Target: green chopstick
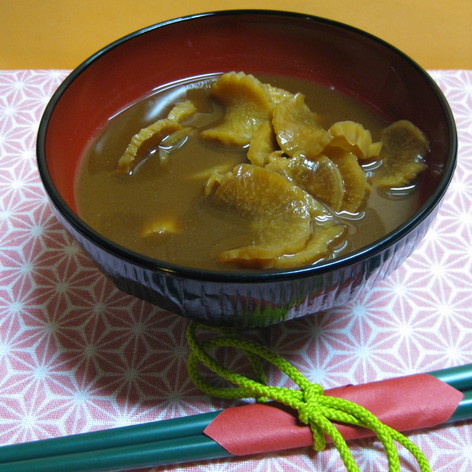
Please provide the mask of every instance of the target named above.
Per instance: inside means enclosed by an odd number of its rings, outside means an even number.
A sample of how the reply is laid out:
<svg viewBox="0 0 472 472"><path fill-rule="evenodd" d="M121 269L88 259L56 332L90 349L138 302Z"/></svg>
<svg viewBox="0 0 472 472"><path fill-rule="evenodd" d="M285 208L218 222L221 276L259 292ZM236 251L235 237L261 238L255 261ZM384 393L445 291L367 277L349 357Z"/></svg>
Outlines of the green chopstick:
<svg viewBox="0 0 472 472"><path fill-rule="evenodd" d="M428 374L433 376L462 392L472 390L472 364L467 364L465 365L448 368L443 369L430 372Z"/></svg>
<svg viewBox="0 0 472 472"><path fill-rule="evenodd" d="M472 390L463 392L464 396L453 414L446 423L448 424L450 423L468 420L472 419Z"/></svg>

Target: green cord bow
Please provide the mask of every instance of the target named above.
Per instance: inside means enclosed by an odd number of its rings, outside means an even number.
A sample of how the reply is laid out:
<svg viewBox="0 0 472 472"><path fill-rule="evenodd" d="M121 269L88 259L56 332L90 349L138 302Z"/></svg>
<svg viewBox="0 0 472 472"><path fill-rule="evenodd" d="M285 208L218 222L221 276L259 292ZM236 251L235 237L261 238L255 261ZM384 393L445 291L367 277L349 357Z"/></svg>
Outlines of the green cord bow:
<svg viewBox="0 0 472 472"><path fill-rule="evenodd" d="M400 472L400 461L395 442L399 443L413 455L420 467L421 472L430 472L430 467L427 460L419 448L402 434L378 420L376 416L361 406L350 401L325 395L322 386L310 382L292 365L283 358L261 344L249 341L230 329L209 327L198 323L191 323L187 329L187 341L192 351L188 359L188 368L189 376L196 386L210 396L227 399L255 398L262 401L270 399L290 407L298 411L298 417L301 422L309 426L313 435L313 444L316 451L324 450L326 443L326 437L330 437L339 453L348 472L359 472L358 468L346 442L333 423L343 423L370 429L376 435L383 445L388 459L389 472ZM253 369L257 380L253 380L228 369L211 356L209 352L218 348L235 348L243 350ZM266 385L266 378L262 367L261 360L267 361L284 373L298 385L299 390ZM200 363L213 372L237 387L216 387L205 381L198 372ZM199 341L196 334L200 329L221 335Z"/></svg>

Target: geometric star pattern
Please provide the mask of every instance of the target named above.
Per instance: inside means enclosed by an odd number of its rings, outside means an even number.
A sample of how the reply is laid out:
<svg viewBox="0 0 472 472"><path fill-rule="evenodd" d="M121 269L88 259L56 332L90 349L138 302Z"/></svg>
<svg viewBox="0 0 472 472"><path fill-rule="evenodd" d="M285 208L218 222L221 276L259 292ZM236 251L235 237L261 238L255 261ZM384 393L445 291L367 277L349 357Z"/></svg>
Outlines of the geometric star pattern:
<svg viewBox="0 0 472 472"><path fill-rule="evenodd" d="M51 95L69 71L61 70L0 71L0 444L9 444L146 422L220 409L237 404L204 396L188 379L185 365L188 352L184 335L187 320L118 291L98 270L52 215L35 164L35 141L39 119ZM459 138L459 161L455 175L438 215L422 243L401 267L384 280L344 306L267 328L256 334L303 372L310 380L329 388L428 371L472 362L472 71L429 71L449 101L457 123ZM327 450L316 454L306 449L252 458L237 458L149 469L155 471L213 472L278 471L312 471L340 472L345 470L335 450L328 446ZM472 468L472 426L471 421L408 434L425 453L435 472L470 472ZM351 444L354 457L364 472L385 470L383 454L375 440L362 440ZM286 379L276 371L268 371L271 384L286 385ZM400 453L406 471L411 469L408 454Z"/></svg>

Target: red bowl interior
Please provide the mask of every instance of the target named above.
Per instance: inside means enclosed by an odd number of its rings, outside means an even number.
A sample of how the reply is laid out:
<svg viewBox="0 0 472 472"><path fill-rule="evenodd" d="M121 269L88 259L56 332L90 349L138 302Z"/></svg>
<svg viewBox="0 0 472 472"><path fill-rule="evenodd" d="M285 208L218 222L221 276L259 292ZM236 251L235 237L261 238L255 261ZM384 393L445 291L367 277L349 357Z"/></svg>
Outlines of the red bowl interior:
<svg viewBox="0 0 472 472"><path fill-rule="evenodd" d="M210 14L163 23L138 32L120 40L101 51L77 68L65 82L51 103L44 150L49 174L62 199L75 211L74 182L77 167L87 145L109 118L131 103L144 96L160 85L196 75L234 70L240 70L250 73L263 73L292 75L335 86L372 106L390 120L409 119L427 134L432 142L428 178L424 179L423 198L428 198L436 187L445 166L452 137L445 116L447 107L422 69L391 46L356 29L330 21L293 14L248 11Z"/></svg>

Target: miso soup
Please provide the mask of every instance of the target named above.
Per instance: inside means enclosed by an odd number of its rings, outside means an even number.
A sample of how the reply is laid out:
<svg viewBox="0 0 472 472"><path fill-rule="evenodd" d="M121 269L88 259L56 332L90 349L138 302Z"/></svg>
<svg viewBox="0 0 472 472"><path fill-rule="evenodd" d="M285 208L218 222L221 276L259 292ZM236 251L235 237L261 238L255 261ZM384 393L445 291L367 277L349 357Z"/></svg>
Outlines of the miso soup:
<svg viewBox="0 0 472 472"><path fill-rule="evenodd" d="M383 160L375 154L356 161L365 176L365 194L354 208L343 204L347 194L336 199L328 192L337 184L338 168L344 176L340 189L356 186L343 173L337 157L340 151L333 148L339 140L332 125L341 122L358 123L371 134L373 148L382 141L382 133L390 124L357 100L333 88L296 78L261 75L256 78L263 84L270 84L270 92L280 103L287 95L294 103L300 100L304 111L320 130L332 130L328 145L330 157L311 157L298 146L291 125L271 138L275 147L262 154L267 141L257 147L253 140L256 126L251 126L253 104L215 98L214 87L220 75L191 78L161 87L148 96L130 105L108 121L90 145L81 162L75 189L79 215L93 228L104 236L129 249L152 258L183 266L215 270L270 270L319 263L370 244L404 222L417 210L416 177L423 165L424 152L418 152L414 159L415 169L406 181L397 186L378 187L372 181ZM322 180L319 197L309 193L306 184L310 178L300 172L315 167L335 172ZM234 138L218 137L231 126L251 134L249 138ZM179 113L178 125L166 122L164 127L152 127L154 123L165 120ZM300 112L288 109L278 115L288 114L289 121ZM244 114L241 123L234 123L236 111ZM426 141L420 135L418 147L426 149ZM241 184L250 195L239 197ZM330 202L333 197L338 203L333 207ZM156 140L149 130L160 135ZM253 163L262 155L263 162ZM271 114L269 124L275 120ZM176 104L182 105L176 112Z"/></svg>

